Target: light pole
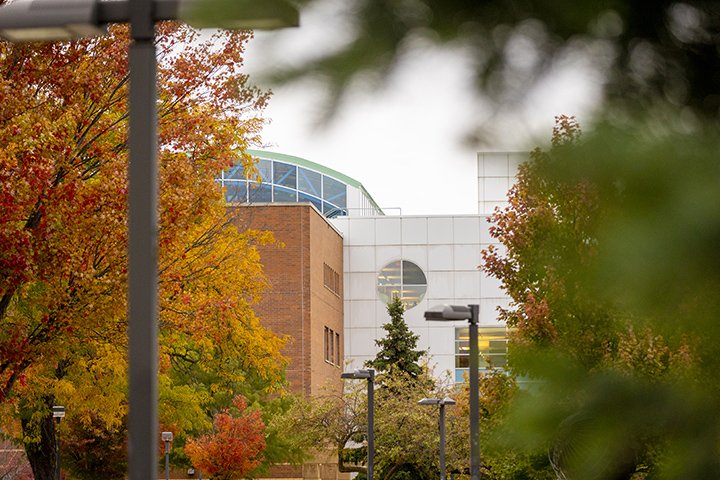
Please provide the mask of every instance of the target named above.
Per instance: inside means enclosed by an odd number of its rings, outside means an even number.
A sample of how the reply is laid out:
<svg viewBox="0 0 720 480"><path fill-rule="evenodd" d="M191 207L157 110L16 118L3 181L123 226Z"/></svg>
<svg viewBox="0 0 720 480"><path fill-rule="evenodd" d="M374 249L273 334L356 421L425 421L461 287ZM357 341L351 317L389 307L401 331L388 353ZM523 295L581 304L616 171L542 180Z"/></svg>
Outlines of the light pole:
<svg viewBox="0 0 720 480"><path fill-rule="evenodd" d="M169 461L170 445L173 440L173 432L162 432L161 437L165 445L165 476L166 480L169 480Z"/></svg>
<svg viewBox="0 0 720 480"><path fill-rule="evenodd" d="M448 397L443 398L424 398L417 402L421 405L439 405L439 427L440 441L439 450L440 472L440 480L446 480L446 469L445 446L446 441L445 422L445 405L455 405L456 401Z"/></svg>
<svg viewBox="0 0 720 480"><path fill-rule="evenodd" d="M468 320L469 324L469 372L470 406L470 468L471 480L480 480L480 474L479 414L479 361L478 328L479 304L465 306L445 305L435 306L425 312L424 316L427 321L445 321Z"/></svg>
<svg viewBox="0 0 720 480"><path fill-rule="evenodd" d="M367 385L368 408L367 417L367 432L368 452L367 475L367 480L373 480L374 468L374 387L375 369L363 369L350 372L345 372L341 374L341 379L367 379Z"/></svg>
<svg viewBox="0 0 720 480"><path fill-rule="evenodd" d="M65 410L64 406L53 406L52 409L53 417L56 426L55 431L55 479L60 480L60 441L59 426L62 419L65 415Z"/></svg>
<svg viewBox="0 0 720 480"><path fill-rule="evenodd" d="M132 42L129 49L129 86L128 260L129 406L128 420L129 444L129 479L145 480L156 477L157 454L155 444L158 420L157 368L158 360L158 255L158 192L156 58L154 39L154 24L159 21L180 19L198 27L247 28L279 28L298 25L298 11L284 0L111 0L16 0L0 7L0 37L15 42L67 40L102 34L107 23L129 23Z"/></svg>

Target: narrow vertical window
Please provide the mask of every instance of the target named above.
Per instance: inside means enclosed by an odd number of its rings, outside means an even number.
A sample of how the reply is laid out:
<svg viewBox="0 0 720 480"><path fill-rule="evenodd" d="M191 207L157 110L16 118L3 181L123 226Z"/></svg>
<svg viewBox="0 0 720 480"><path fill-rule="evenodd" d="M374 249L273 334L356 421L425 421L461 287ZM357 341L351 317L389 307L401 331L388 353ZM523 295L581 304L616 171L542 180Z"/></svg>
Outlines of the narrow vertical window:
<svg viewBox="0 0 720 480"><path fill-rule="evenodd" d="M336 346L335 351L335 364L339 366L340 364L341 366L341 356L340 351L341 353L340 342L340 335L339 333L335 333L335 342Z"/></svg>
<svg viewBox="0 0 720 480"><path fill-rule="evenodd" d="M324 357L326 361L328 360L329 356L329 341L328 343L329 337L329 328L325 326L324 331Z"/></svg>

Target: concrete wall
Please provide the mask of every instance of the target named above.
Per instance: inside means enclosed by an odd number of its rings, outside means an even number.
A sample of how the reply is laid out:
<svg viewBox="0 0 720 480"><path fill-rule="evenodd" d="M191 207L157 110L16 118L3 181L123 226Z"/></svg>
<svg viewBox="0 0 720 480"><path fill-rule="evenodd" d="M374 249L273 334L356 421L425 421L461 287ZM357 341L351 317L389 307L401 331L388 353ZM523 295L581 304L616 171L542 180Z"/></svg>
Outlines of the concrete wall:
<svg viewBox="0 0 720 480"><path fill-rule="evenodd" d="M375 357L377 350L374 340L385 337L386 331L381 327L390 320L385 305L378 295L378 274L385 265L395 260L409 260L422 269L427 279L427 291L419 304L406 311L404 318L410 330L419 335L418 348L428 350L437 375L449 372L454 375L455 361L455 326L466 326L468 322L426 322L423 315L428 308L438 304L480 304L480 324L484 326L499 326L497 319L497 305L507 305L508 300L496 279L487 276L479 270L482 249L495 241L490 236L487 216L471 215L372 217L348 217L330 220L343 233L345 245L345 339L346 359L350 364L349 368L361 368L364 361Z"/></svg>

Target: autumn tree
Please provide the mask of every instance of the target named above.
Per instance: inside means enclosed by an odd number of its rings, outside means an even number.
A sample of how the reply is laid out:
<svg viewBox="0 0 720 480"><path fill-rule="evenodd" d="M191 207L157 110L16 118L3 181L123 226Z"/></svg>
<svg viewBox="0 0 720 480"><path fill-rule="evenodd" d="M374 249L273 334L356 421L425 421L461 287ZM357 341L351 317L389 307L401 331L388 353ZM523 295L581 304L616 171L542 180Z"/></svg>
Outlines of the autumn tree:
<svg viewBox="0 0 720 480"><path fill-rule="evenodd" d="M366 361L365 366L374 369L379 372L387 372L394 368L415 378L422 374L424 368L417 362L428 352L420 350L415 350L419 336L410 331L403 317L405 310L404 305L398 296L394 296L392 301L386 307L391 322L383 324L383 328L386 332L385 336L375 341L376 346L380 349L373 360Z"/></svg>
<svg viewBox="0 0 720 480"><path fill-rule="evenodd" d="M425 368L418 378L398 370L392 375L384 374L383 386L375 389L375 426L374 430L375 448L375 478L386 480L404 478L428 479L437 477L438 467L438 456L427 452L437 452L438 436L437 412L416 403L422 398L451 395L449 386L435 380ZM346 381L341 395L330 388L327 393L310 398L298 398L287 416L278 419L275 427L288 432L302 432L294 440L305 448L326 448L337 452L339 472L356 472L361 479L367 470L367 384L363 381Z"/></svg>
<svg viewBox="0 0 720 480"><path fill-rule="evenodd" d="M571 355L588 368L598 365L607 355L607 350L617 344L615 319L607 306L595 300L591 293L578 288L578 276L584 273L581 268L593 261L598 246L593 232L601 214L598 210L597 192L595 186L584 180L569 185L549 179L541 174L553 162L553 151L547 152L537 148L531 152L529 161L520 165L516 182L508 192L509 206L491 216L490 234L502 244L503 251L492 245L483 251L483 270L501 281L503 289L512 299L511 307L499 309L499 319L516 328L516 337L510 347L555 347ZM580 128L574 118L562 116L557 119L552 141L553 149L570 148L580 137ZM519 358L513 365L516 370L524 374Z"/></svg>
<svg viewBox="0 0 720 480"><path fill-rule="evenodd" d="M659 273L649 275L648 255L663 263L673 261L673 242L666 243L662 254L647 243L648 236L636 237L645 220L636 215L660 196L647 188L659 179L669 180L660 173L665 153L650 147L656 166L648 167L648 145L615 129L617 152L608 152L600 133L592 133L589 141L579 136L579 129L573 118L559 117L550 151L535 150L519 172L517 185L511 189L509 206L493 214L492 234L505 246L505 254L492 247L484 251L484 270L501 280L512 301L500 316L517 329L510 348L510 367L541 382L542 387L518 408L514 427L504 432L520 446L535 434L551 445L549 455L554 467L570 478L623 478L676 471L692 476L703 469L707 472L718 469L712 449L706 449L695 459L679 459L674 449L694 438L714 435L697 423L698 403L717 387L716 375L707 369L711 349L696 326L705 324L708 312L714 312L712 300L706 297L707 284L714 284L712 277L698 272L694 290ZM671 426L680 415L688 427L678 430ZM623 270L630 268L634 274L632 285ZM665 320L668 309L674 313L672 324ZM670 286L663 289L649 287L659 282ZM665 408L677 409L674 415L663 413ZM666 237L657 234L654 240L663 243ZM635 162L646 166L641 175ZM618 160L612 163L603 158L607 155ZM691 265L674 270L674 276ZM603 161L616 167L610 172ZM535 425L531 434L526 426Z"/></svg>
<svg viewBox="0 0 720 480"><path fill-rule="evenodd" d="M49 407L58 402L67 406L66 424L75 432L97 432L100 438L120 438L127 409L126 307L127 49L129 40L126 26L112 26L108 36L68 43L19 45L0 43L0 137L0 185L0 395L4 433L24 441L36 478L52 477L54 428ZM251 309L265 285L255 246L272 240L266 233L237 231L226 215L222 195L213 182L218 172L238 159L251 169L253 163L243 149L256 141L263 121L259 115L269 95L248 85L246 76L239 71L248 32L224 32L206 41L189 28L170 23L158 26L159 121L161 194L160 263L160 372L161 422L179 431L196 431L209 425L205 412L244 388L264 393L280 388L283 380L282 340L263 328ZM78 436L78 446L89 444ZM68 458L81 467L83 460Z"/></svg>
<svg viewBox="0 0 720 480"><path fill-rule="evenodd" d="M241 395L233 399L234 412L225 410L215 415L213 423L213 433L196 439L192 438L187 442L185 449L194 466L207 475L220 480L231 480L243 478L260 465L263 452L265 448L265 425L262 420L260 411L248 409L247 402Z"/></svg>
<svg viewBox="0 0 720 480"><path fill-rule="evenodd" d="M529 393L520 388L514 375L509 372L494 368L479 377L479 416L481 461L480 466L481 477L490 480L522 479L535 480L555 480L556 477L550 465L546 451L526 451L509 441L505 441L508 419L515 404ZM470 431L469 383L465 382L450 395L456 401L456 405L446 408L447 440L446 451L448 472L468 474L470 470Z"/></svg>

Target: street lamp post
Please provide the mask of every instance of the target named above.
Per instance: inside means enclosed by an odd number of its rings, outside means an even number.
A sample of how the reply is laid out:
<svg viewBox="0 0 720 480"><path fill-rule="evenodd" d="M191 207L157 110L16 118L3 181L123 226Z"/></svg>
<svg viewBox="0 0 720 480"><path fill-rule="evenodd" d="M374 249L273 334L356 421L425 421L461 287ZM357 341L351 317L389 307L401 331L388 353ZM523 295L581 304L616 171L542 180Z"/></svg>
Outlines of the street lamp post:
<svg viewBox="0 0 720 480"><path fill-rule="evenodd" d="M367 435L368 449L367 480L373 480L374 470L374 387L375 369L363 369L350 372L345 372L341 374L341 379L367 379L367 385L368 406L367 419Z"/></svg>
<svg viewBox="0 0 720 480"><path fill-rule="evenodd" d="M421 405L439 405L439 428L440 440L439 451L440 473L440 480L446 480L446 469L445 446L446 442L445 419L445 405L455 405L456 401L448 397L440 399L438 398L424 398L417 402Z"/></svg>
<svg viewBox="0 0 720 480"><path fill-rule="evenodd" d="M173 440L173 432L162 432L161 437L164 443L165 447L165 476L166 480L169 480L169 461L170 445Z"/></svg>
<svg viewBox="0 0 720 480"><path fill-rule="evenodd" d="M480 474L479 414L479 361L478 328L479 304L465 306L445 305L435 306L425 312L424 316L427 321L446 321L467 320L469 324L469 379L470 399L470 468L471 480L480 480Z"/></svg>
<svg viewBox="0 0 720 480"><path fill-rule="evenodd" d="M53 406L52 409L53 417L56 426L55 431L55 479L60 480L60 441L59 426L62 419L65 415L65 410L64 406Z"/></svg>
<svg viewBox="0 0 720 480"><path fill-rule="evenodd" d="M235 0L231 2L216 0L16 0L0 7L0 38L17 42L69 40L102 34L107 23L129 23L132 41L129 51L129 86L128 260L129 406L128 420L129 450L129 479L146 480L156 476L157 455L154 443L158 428L157 366L158 362L158 256L158 192L156 58L154 39L154 24L163 20L184 20L197 27L245 28L279 28L298 25L298 11L284 0ZM225 6L227 11L218 12L216 6Z"/></svg>

